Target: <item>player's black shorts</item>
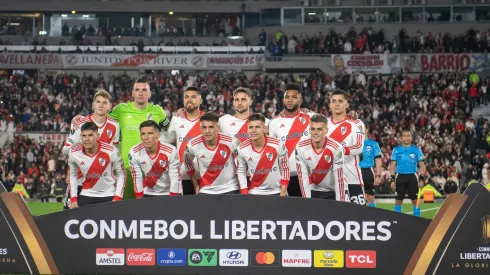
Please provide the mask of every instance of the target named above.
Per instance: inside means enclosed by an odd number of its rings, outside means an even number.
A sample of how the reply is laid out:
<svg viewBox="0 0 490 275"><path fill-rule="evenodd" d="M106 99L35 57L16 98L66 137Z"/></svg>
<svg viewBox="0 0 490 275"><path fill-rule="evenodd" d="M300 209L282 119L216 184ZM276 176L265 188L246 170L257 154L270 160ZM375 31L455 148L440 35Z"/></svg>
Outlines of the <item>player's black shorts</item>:
<svg viewBox="0 0 490 275"><path fill-rule="evenodd" d="M409 199L411 200L415 200L417 199L418 189L418 179L416 175L414 174L398 174L396 178L396 190L397 194L396 196L396 200L403 200L405 196L405 194L407 194Z"/></svg>
<svg viewBox="0 0 490 275"><path fill-rule="evenodd" d="M335 191L330 191L324 192L311 190L311 198L316 198L330 200L336 200L336 196Z"/></svg>
<svg viewBox="0 0 490 275"><path fill-rule="evenodd" d="M361 171L362 177L364 184L365 193L369 195L374 195L374 183L375 179L373 169L371 168L362 168Z"/></svg>
<svg viewBox="0 0 490 275"><path fill-rule="evenodd" d="M183 195L195 195L194 186L191 180L182 180L182 189Z"/></svg>
<svg viewBox="0 0 490 275"><path fill-rule="evenodd" d="M102 203L106 202L110 202L113 200L114 196L102 197L92 197L80 195L78 197L78 206L85 206L89 205Z"/></svg>
<svg viewBox="0 0 490 275"><path fill-rule="evenodd" d="M240 194L240 191L238 190L235 190L231 191L219 194L202 193L199 193L199 195L229 195Z"/></svg>
<svg viewBox="0 0 490 275"><path fill-rule="evenodd" d="M348 187L348 193L351 203L359 204L361 205L365 205L366 201L365 199L364 188L359 184L349 184Z"/></svg>
<svg viewBox="0 0 490 275"><path fill-rule="evenodd" d="M143 198L153 198L158 196L156 195L149 195L145 194L144 193Z"/></svg>
<svg viewBox="0 0 490 275"><path fill-rule="evenodd" d="M64 209L67 210L69 209L70 199L70 190L69 192L70 187L68 184L67 188L64 206ZM80 194L81 190L82 190L82 186L79 185L77 188L77 195Z"/></svg>
<svg viewBox="0 0 490 275"><path fill-rule="evenodd" d="M302 194L299 182L299 180L298 176L290 176L290 178L287 190L288 194L288 196L297 197L302 197Z"/></svg>

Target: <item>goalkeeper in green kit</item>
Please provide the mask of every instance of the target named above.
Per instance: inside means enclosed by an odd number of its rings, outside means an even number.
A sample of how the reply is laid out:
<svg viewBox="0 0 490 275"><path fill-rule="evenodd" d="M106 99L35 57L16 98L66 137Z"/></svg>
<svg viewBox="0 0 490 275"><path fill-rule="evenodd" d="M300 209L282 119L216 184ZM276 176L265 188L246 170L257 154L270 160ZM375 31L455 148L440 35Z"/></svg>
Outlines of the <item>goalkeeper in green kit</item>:
<svg viewBox="0 0 490 275"><path fill-rule="evenodd" d="M121 103L114 107L108 115L118 121L120 125L121 137L120 147L121 157L124 162L125 167L127 171L127 177L124 198L135 198L133 182L129 168L128 158L129 150L135 145L141 142L139 125L146 120L153 120L158 123L164 130L168 128L170 121L166 116L166 114L160 106L149 103L149 99L151 95L150 86L146 81L137 79L133 87L132 96L134 101L126 103Z"/></svg>
<svg viewBox="0 0 490 275"><path fill-rule="evenodd" d="M146 81L139 79L135 81L132 92L133 102L121 103L114 107L109 116L118 121L120 127L121 147L119 151L124 162L127 173L127 177L124 195L124 199L135 198L133 181L131 176L128 159L129 150L135 145L141 142L139 125L146 120L153 120L157 122L163 130L166 130L170 124L170 120L166 118L166 114L160 106L149 103L149 99L151 95L150 86Z"/></svg>

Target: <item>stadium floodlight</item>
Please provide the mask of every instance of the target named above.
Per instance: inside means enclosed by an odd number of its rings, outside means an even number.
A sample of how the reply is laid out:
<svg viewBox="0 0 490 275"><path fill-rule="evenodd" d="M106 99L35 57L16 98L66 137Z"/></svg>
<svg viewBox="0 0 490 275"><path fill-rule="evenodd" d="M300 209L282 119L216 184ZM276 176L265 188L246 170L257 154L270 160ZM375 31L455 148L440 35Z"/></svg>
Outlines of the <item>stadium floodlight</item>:
<svg viewBox="0 0 490 275"><path fill-rule="evenodd" d="M71 11L72 14L76 14L76 11L74 10Z"/></svg>
<svg viewBox="0 0 490 275"><path fill-rule="evenodd" d="M169 14L172 15L173 15L173 11L170 11Z"/></svg>

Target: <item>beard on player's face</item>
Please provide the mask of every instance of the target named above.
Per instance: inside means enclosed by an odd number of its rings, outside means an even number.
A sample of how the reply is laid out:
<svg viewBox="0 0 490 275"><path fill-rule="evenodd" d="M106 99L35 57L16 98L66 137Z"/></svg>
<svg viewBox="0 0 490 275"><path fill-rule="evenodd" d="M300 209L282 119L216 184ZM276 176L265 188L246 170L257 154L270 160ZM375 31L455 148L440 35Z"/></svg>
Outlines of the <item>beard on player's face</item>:
<svg viewBox="0 0 490 275"><path fill-rule="evenodd" d="M195 111L200 107L198 106L192 105L188 105L185 107L185 111L189 113L191 113Z"/></svg>
<svg viewBox="0 0 490 275"><path fill-rule="evenodd" d="M289 108L286 106L285 105L285 110L289 112L296 112L294 111L298 110L299 106L299 104L295 104L297 105L293 105Z"/></svg>

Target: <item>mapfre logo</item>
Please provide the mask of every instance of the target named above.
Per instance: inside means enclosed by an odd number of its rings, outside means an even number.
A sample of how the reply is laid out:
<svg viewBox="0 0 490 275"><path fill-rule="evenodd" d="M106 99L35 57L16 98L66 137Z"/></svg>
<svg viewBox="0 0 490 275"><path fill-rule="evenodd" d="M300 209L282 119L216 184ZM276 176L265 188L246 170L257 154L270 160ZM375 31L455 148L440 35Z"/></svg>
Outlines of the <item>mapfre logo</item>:
<svg viewBox="0 0 490 275"><path fill-rule="evenodd" d="M349 250L347 251L346 252L346 267L349 268L376 268L376 251L372 250Z"/></svg>
<svg viewBox="0 0 490 275"><path fill-rule="evenodd" d="M140 248L136 249L127 249L126 252L126 261L128 266L154 266L156 261L155 253L155 249L143 249Z"/></svg>
<svg viewBox="0 0 490 275"><path fill-rule="evenodd" d="M285 267L311 267L312 265L312 254L311 250L283 250L282 253L282 266Z"/></svg>

